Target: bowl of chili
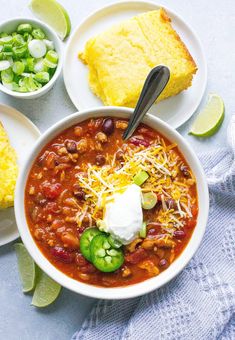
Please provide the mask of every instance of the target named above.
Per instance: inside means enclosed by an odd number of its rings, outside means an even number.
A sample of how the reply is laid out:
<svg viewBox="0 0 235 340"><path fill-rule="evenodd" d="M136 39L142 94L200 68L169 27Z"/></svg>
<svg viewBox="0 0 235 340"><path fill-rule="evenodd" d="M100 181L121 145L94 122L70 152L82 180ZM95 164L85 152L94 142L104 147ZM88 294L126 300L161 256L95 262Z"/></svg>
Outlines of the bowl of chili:
<svg viewBox="0 0 235 340"><path fill-rule="evenodd" d="M195 253L201 242L207 223L209 204L208 188L202 167L195 153L181 135L167 124L153 116L147 115L132 137L127 141L122 141L122 135L132 111L128 108L102 107L76 113L58 122L42 135L27 158L18 179L15 197L15 210L17 223L22 240L35 261L46 273L63 286L78 293L95 298L114 299L124 299L142 295L160 287L175 277L187 264Z"/></svg>

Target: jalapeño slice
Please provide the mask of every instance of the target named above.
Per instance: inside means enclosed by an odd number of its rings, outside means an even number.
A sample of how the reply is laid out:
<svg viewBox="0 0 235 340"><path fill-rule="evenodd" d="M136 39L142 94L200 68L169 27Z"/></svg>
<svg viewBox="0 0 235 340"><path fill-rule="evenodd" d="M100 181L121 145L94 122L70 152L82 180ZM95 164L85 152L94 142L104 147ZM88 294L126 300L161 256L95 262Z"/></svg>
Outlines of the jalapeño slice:
<svg viewBox="0 0 235 340"><path fill-rule="evenodd" d="M89 228L84 231L81 236L80 241L80 250L82 254L87 260L91 261L90 246L91 242L93 238L101 233L98 228L92 227L94 228Z"/></svg>
<svg viewBox="0 0 235 340"><path fill-rule="evenodd" d="M123 250L112 247L107 236L103 234L99 234L101 235L98 235L93 238L90 246L91 258L93 265L99 270L103 272L113 272L119 268L123 264L124 260L124 256L122 251Z"/></svg>

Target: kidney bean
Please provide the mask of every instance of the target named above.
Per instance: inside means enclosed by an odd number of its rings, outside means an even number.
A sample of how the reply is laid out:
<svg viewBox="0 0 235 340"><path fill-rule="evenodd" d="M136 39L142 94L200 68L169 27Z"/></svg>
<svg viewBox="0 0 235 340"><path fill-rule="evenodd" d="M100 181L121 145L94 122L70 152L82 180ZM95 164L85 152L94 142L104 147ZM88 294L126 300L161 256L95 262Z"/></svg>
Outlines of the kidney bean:
<svg viewBox="0 0 235 340"><path fill-rule="evenodd" d="M134 136L130 138L129 141L131 143L137 146L142 146L140 145L147 147L150 145L149 141L145 139L139 138L141 137Z"/></svg>
<svg viewBox="0 0 235 340"><path fill-rule="evenodd" d="M187 166L184 164L183 163L180 167L180 171L182 172L183 176L187 178L190 177L190 174L188 166Z"/></svg>
<svg viewBox="0 0 235 340"><path fill-rule="evenodd" d="M168 264L167 260L163 258L163 260L162 258L159 262L159 266L162 267L166 267Z"/></svg>
<svg viewBox="0 0 235 340"><path fill-rule="evenodd" d="M177 204L175 200L170 198L165 201L167 202L165 202L168 209L177 209Z"/></svg>
<svg viewBox="0 0 235 340"><path fill-rule="evenodd" d="M74 254L74 253L69 252L63 248L61 247L56 246L51 249L51 254L58 260L65 263L71 263L73 262L75 257Z"/></svg>
<svg viewBox="0 0 235 340"><path fill-rule="evenodd" d="M136 264L145 259L148 255L146 251L142 248L139 248L134 252L125 256L126 263L127 262L128 262L132 264Z"/></svg>
<svg viewBox="0 0 235 340"><path fill-rule="evenodd" d="M97 165L101 166L105 164L106 160L104 155L99 154L97 155L96 156L95 161Z"/></svg>
<svg viewBox="0 0 235 340"><path fill-rule="evenodd" d="M173 234L175 238L180 239L184 238L186 235L184 231L185 230L175 230Z"/></svg>
<svg viewBox="0 0 235 340"><path fill-rule="evenodd" d="M77 151L77 147L76 142L68 140L65 141L65 146L68 152L71 153L76 153Z"/></svg>
<svg viewBox="0 0 235 340"><path fill-rule="evenodd" d="M58 157L54 152L50 152L47 154L44 164L45 162L45 167L49 169L54 169L55 166L58 165Z"/></svg>
<svg viewBox="0 0 235 340"><path fill-rule="evenodd" d="M114 132L114 123L112 118L108 118L104 120L102 126L102 130L105 134L110 135Z"/></svg>
<svg viewBox="0 0 235 340"><path fill-rule="evenodd" d="M73 187L73 192L74 196L78 199L85 200L85 193L81 187L80 188L79 184L74 184Z"/></svg>
<svg viewBox="0 0 235 340"><path fill-rule="evenodd" d="M62 190L62 187L60 183L53 183L53 184L47 181L45 181L41 184L40 188L41 187L42 192L46 198L50 199L54 199L59 196Z"/></svg>
<svg viewBox="0 0 235 340"><path fill-rule="evenodd" d="M124 152L122 150L118 150L116 153L116 159L120 161L123 161L124 159Z"/></svg>

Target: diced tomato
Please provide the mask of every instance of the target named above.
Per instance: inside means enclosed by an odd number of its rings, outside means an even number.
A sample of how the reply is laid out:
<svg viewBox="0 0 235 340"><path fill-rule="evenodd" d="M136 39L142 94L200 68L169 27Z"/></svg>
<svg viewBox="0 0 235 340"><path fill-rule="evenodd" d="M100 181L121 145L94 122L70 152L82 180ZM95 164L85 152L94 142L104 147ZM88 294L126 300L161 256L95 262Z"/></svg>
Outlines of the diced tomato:
<svg viewBox="0 0 235 340"><path fill-rule="evenodd" d="M46 181L41 184L41 189L45 197L49 199L54 199L59 196L62 190L62 185L59 183L53 183L53 184L47 181Z"/></svg>
<svg viewBox="0 0 235 340"><path fill-rule="evenodd" d="M127 262L128 262L132 264L136 264L143 260L147 258L148 254L147 253L143 248L140 248L138 249L134 252L125 256L126 263Z"/></svg>

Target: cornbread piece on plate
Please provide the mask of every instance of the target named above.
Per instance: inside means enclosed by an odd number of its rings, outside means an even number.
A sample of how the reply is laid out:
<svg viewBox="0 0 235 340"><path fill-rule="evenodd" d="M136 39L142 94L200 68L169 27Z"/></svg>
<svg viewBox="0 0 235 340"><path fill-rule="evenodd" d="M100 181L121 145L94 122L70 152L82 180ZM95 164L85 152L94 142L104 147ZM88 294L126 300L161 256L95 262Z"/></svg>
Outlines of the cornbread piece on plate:
<svg viewBox="0 0 235 340"><path fill-rule="evenodd" d="M18 173L17 159L16 152L10 144L7 134L1 122L0 123L0 209L4 209L14 205L14 193L16 181Z"/></svg>
<svg viewBox="0 0 235 340"><path fill-rule="evenodd" d="M191 86L193 75L197 72L197 67L191 55L175 30L172 28L171 21L165 10L161 9L144 13L130 19L111 28L88 41L83 52L78 54L81 60L88 65L89 71L89 84L92 90L97 96L101 98L105 105L112 105L134 107L138 99L141 90L147 75L153 67L163 64L169 67L171 72L170 80L167 86L159 98L159 100L175 95Z"/></svg>

